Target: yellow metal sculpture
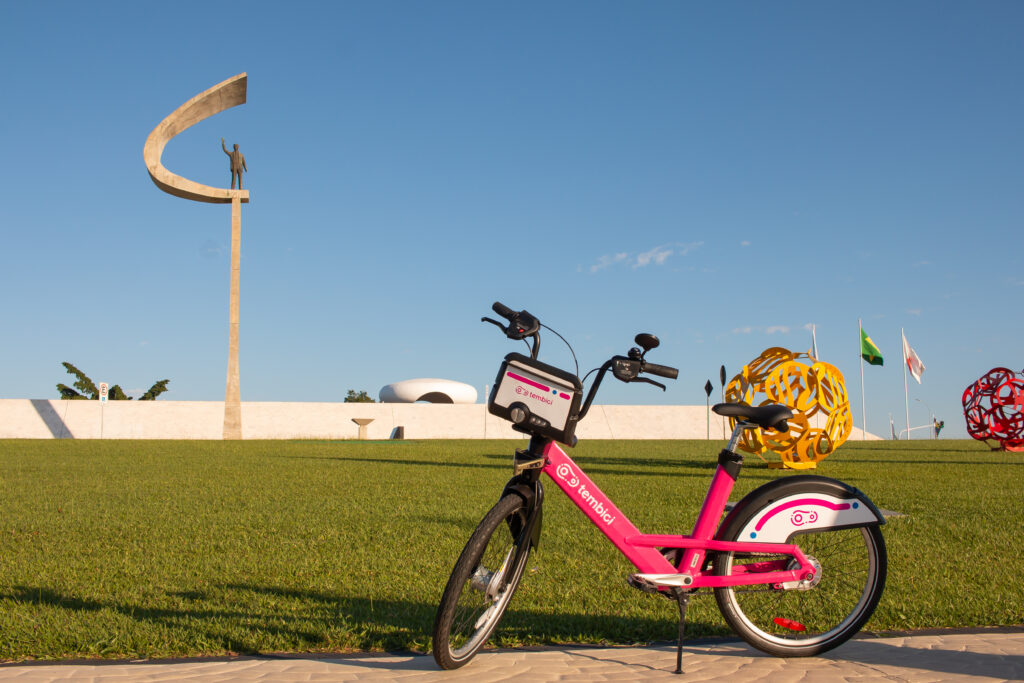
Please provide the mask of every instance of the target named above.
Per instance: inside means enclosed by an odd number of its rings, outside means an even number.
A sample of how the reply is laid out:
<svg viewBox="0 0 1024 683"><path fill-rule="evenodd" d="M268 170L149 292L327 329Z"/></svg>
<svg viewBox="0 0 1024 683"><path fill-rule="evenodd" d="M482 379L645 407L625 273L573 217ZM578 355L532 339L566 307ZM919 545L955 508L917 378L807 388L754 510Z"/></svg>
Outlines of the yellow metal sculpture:
<svg viewBox="0 0 1024 683"><path fill-rule="evenodd" d="M852 417L843 377L840 371L833 365L819 361L807 353L795 353L779 347L768 349L747 365L725 387L725 400L729 402L744 402L749 405L782 404L792 409L794 416L789 422L790 430L785 433L756 429L746 430L739 446L744 451L755 454L767 462L762 454L770 450L781 456L781 466L796 469L813 468L847 439L852 431ZM735 426L735 418L730 418L731 426Z"/></svg>

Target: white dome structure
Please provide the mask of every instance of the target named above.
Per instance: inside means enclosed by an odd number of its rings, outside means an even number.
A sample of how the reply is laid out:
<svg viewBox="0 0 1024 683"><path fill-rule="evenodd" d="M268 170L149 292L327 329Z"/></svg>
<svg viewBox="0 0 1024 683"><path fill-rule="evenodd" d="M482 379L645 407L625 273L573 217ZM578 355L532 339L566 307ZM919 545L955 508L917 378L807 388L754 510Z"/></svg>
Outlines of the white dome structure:
<svg viewBox="0 0 1024 683"><path fill-rule="evenodd" d="M387 385L381 388L379 392L379 400L383 403L414 403L420 401L444 404L475 404L477 399L477 390L471 385L451 380L430 378L406 380Z"/></svg>

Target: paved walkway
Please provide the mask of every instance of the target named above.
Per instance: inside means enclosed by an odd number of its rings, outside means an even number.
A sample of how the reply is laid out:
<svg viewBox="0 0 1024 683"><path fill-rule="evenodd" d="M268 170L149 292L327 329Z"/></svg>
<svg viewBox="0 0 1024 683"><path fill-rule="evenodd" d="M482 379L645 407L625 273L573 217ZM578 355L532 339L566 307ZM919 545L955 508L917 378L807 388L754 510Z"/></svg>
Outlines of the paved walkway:
<svg viewBox="0 0 1024 683"><path fill-rule="evenodd" d="M463 668L452 672L439 671L430 656L401 654L316 657L292 656L197 660L173 663L87 663L10 665L0 666L0 681L31 683L75 681L93 683L151 683L177 681L207 683L401 681L407 683L521 681L539 682L660 681L798 682L803 683L847 681L858 683L871 681L923 683L954 681L1024 681L1024 630L856 639L819 658L780 659L765 655L737 641L695 642L684 654L685 677L674 676L675 648L669 645L638 648L573 648L484 652Z"/></svg>

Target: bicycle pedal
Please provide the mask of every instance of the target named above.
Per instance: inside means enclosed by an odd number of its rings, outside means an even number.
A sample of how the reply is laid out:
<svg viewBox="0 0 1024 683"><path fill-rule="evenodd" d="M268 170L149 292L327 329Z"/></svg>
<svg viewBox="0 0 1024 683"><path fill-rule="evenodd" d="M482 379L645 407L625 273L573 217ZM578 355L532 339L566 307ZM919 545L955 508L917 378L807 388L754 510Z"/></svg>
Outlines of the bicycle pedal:
<svg viewBox="0 0 1024 683"><path fill-rule="evenodd" d="M656 589L661 588L672 588L689 587L693 582L693 577L688 574L675 573L677 574L638 574L630 575L639 581L652 586Z"/></svg>
<svg viewBox="0 0 1024 683"><path fill-rule="evenodd" d="M627 585L648 594L659 594L663 591L659 590L653 585L640 578L637 574L632 574L627 577L626 581Z"/></svg>

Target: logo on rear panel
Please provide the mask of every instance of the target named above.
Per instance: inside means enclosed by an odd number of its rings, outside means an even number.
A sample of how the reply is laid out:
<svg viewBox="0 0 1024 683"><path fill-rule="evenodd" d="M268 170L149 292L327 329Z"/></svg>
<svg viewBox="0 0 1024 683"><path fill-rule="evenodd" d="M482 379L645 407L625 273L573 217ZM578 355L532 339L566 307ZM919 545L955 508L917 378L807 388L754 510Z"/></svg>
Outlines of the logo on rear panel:
<svg viewBox="0 0 1024 683"><path fill-rule="evenodd" d="M791 513L791 523L795 526L801 526L805 524L813 523L817 521L818 515L817 511L811 510L800 510L798 509Z"/></svg>

